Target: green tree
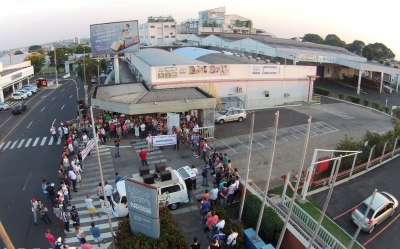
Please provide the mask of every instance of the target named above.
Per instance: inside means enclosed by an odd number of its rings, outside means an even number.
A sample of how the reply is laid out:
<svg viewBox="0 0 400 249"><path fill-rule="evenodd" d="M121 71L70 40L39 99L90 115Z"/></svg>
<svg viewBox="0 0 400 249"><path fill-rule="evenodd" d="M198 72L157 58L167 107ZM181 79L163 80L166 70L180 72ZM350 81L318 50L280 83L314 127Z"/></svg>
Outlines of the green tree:
<svg viewBox="0 0 400 249"><path fill-rule="evenodd" d="M77 44L75 49L75 53L78 54L91 53L91 48L85 44Z"/></svg>
<svg viewBox="0 0 400 249"><path fill-rule="evenodd" d="M337 35L333 34L329 34L325 37L324 44L339 47L346 47L346 42L342 41Z"/></svg>
<svg viewBox="0 0 400 249"><path fill-rule="evenodd" d="M89 89L91 89L92 83L92 77L95 76L97 77L98 73L98 64L97 60L92 58L91 59L89 54L88 54L84 56L83 56L79 59L77 71L77 74L83 82L87 84ZM100 63L99 67L99 71L107 69L106 68L106 64L105 60L101 60L99 63Z"/></svg>
<svg viewBox="0 0 400 249"><path fill-rule="evenodd" d="M353 42L347 45L347 48L349 51L358 55L362 54L363 46L364 48L365 44L363 41L358 40L354 40Z"/></svg>
<svg viewBox="0 0 400 249"><path fill-rule="evenodd" d="M363 151L363 153L358 154L356 161L356 165L358 165L366 161L368 157L368 153L364 153L365 149L363 141L356 141L352 138L349 138L346 134L344 139L339 141L336 145L335 150L339 150L358 151ZM354 157L344 157L341 162L340 171L346 170L351 168L353 163ZM338 152L334 154L337 156L343 155L346 153Z"/></svg>
<svg viewBox="0 0 400 249"><path fill-rule="evenodd" d="M389 48L385 45L381 43L375 43L371 45L373 46L372 47L375 51L376 60L378 59L382 59L386 60L387 59L394 59L395 55L390 48Z"/></svg>
<svg viewBox="0 0 400 249"><path fill-rule="evenodd" d="M57 72L59 72L59 68L64 68L64 63L67 59L68 61L68 50L66 47L62 47L60 48L56 48L56 57L57 61L56 66ZM48 54L50 62L50 66L55 66L54 54L54 50L50 51L49 50Z"/></svg>
<svg viewBox="0 0 400 249"><path fill-rule="evenodd" d="M391 66L390 62L388 61L387 60L384 64L384 65L389 66Z"/></svg>
<svg viewBox="0 0 400 249"><path fill-rule="evenodd" d="M307 33L309 34L305 34L302 39L302 42L310 42L318 44L322 44L324 43L324 39L320 36L317 34Z"/></svg>
<svg viewBox="0 0 400 249"><path fill-rule="evenodd" d="M42 54L38 53L34 53L36 54L31 54L27 56L24 60L27 61L31 61L31 65L32 65L34 69L34 73L36 74L37 73L41 70L45 63L45 58Z"/></svg>
<svg viewBox="0 0 400 249"><path fill-rule="evenodd" d="M371 44L367 44L369 45L364 46L362 50L362 56L366 58L371 61L374 59L374 50Z"/></svg>
<svg viewBox="0 0 400 249"><path fill-rule="evenodd" d="M38 45L33 45L29 47L28 50L29 53L36 52L41 54L44 55L44 50L42 46Z"/></svg>
<svg viewBox="0 0 400 249"><path fill-rule="evenodd" d="M16 50L18 51L15 51L14 55L15 53L15 55L24 54L21 50Z"/></svg>

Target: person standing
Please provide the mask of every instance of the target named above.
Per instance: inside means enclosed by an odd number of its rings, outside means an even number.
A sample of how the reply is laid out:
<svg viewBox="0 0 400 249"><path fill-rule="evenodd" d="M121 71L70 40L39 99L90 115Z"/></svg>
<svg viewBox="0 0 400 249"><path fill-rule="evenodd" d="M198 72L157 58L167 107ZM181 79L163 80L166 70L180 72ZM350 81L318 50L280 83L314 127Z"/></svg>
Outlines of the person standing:
<svg viewBox="0 0 400 249"><path fill-rule="evenodd" d="M196 175L192 178L194 181L194 189L197 189L196 183L197 175L199 174L198 169L194 166L196 165L192 165L191 168L192 172Z"/></svg>
<svg viewBox="0 0 400 249"><path fill-rule="evenodd" d="M210 169L210 167L206 161L203 162L205 163L202 173L203 180L202 182L202 186L209 186L208 183L208 173Z"/></svg>
<svg viewBox="0 0 400 249"><path fill-rule="evenodd" d="M85 200L86 206L88 210L88 212L92 220L93 220L93 215L92 215L93 213L97 215L100 219L101 215L99 215L94 205L93 206L93 201L90 197L90 194L87 194L87 198Z"/></svg>
<svg viewBox="0 0 400 249"><path fill-rule="evenodd" d="M95 241L98 245L99 248L100 246L100 242L104 242L102 243L105 244L105 239L104 241L101 237L100 228L95 226L95 222L92 222L91 225L90 231L93 237L94 243Z"/></svg>
<svg viewBox="0 0 400 249"><path fill-rule="evenodd" d="M77 226L79 227L80 225L80 219L79 214L76 210L76 209L75 205L73 205L70 212L70 216L72 221L73 221L73 225L74 227Z"/></svg>
<svg viewBox="0 0 400 249"><path fill-rule="evenodd" d="M60 209L60 218L64 223L64 227L65 229L64 234L66 234L66 232L70 232L69 227L69 216L61 207Z"/></svg>
<svg viewBox="0 0 400 249"><path fill-rule="evenodd" d="M34 198L32 198L31 203L31 209L33 213L34 217L34 224L37 225L37 218L38 204L37 200Z"/></svg>
<svg viewBox="0 0 400 249"><path fill-rule="evenodd" d="M48 181L44 180L42 182L42 189L44 194L45 194L47 202L51 202L51 200L49 194L47 190L47 182Z"/></svg>
<svg viewBox="0 0 400 249"><path fill-rule="evenodd" d="M185 182L187 189L187 193L189 202L193 201L192 200L192 194L194 187L194 180L191 178L187 178L186 180L185 178Z"/></svg>
<svg viewBox="0 0 400 249"><path fill-rule="evenodd" d="M226 183L223 183L223 187L220 189L221 203L221 207L222 205L225 209L227 205L227 201L229 196L229 190L226 186Z"/></svg>
<svg viewBox="0 0 400 249"><path fill-rule="evenodd" d="M196 237L193 238L193 243L189 246L191 246L191 249L200 249L201 245L202 244L198 242L198 238Z"/></svg>
<svg viewBox="0 0 400 249"><path fill-rule="evenodd" d="M175 135L176 137L176 143L173 150L179 150L180 141L182 137L182 131L180 130L179 129Z"/></svg>
<svg viewBox="0 0 400 249"><path fill-rule="evenodd" d="M146 139L146 141L148 145L148 150L149 152L153 152L154 151L153 148L153 138L150 133L149 133Z"/></svg>
<svg viewBox="0 0 400 249"><path fill-rule="evenodd" d="M52 222L52 220L48 217L46 212L49 210L43 205L43 203L39 200L37 200L38 204L38 209L39 213L41 216L41 221L42 219L44 223L47 224L46 219L47 217L47 219L51 224Z"/></svg>
<svg viewBox="0 0 400 249"><path fill-rule="evenodd" d="M227 248L233 248L236 244L236 240L238 236L238 234L235 230L231 229L231 233L228 237L226 242Z"/></svg>
<svg viewBox="0 0 400 249"><path fill-rule="evenodd" d="M96 189L96 193L98 197L102 200L104 200L104 195L102 185L100 182L98 186Z"/></svg>
<svg viewBox="0 0 400 249"><path fill-rule="evenodd" d="M54 143L56 141L58 141L57 134L56 130L54 126L51 126L50 131L52 135Z"/></svg>
<svg viewBox="0 0 400 249"><path fill-rule="evenodd" d="M105 181L105 185L104 188L107 199L110 203L112 205L114 204L111 201L111 196L113 191L113 187L107 183L109 182L107 181Z"/></svg>
<svg viewBox="0 0 400 249"><path fill-rule="evenodd" d="M214 187L210 190L209 195L210 193L210 200L211 208L215 208L213 207L215 206L218 199L218 188L216 184L214 184Z"/></svg>
<svg viewBox="0 0 400 249"><path fill-rule="evenodd" d="M92 245L87 243L86 239L84 238L81 239L82 244L81 245L81 249L92 249Z"/></svg>
<svg viewBox="0 0 400 249"><path fill-rule="evenodd" d="M71 179L74 191L74 192L78 192L76 185L77 181L77 177L72 168L70 168L68 173L68 177Z"/></svg>
<svg viewBox="0 0 400 249"><path fill-rule="evenodd" d="M46 237L48 241L51 246L52 249L55 249L56 243L56 241L54 237L50 232L50 229L47 229L45 233L45 237Z"/></svg>
<svg viewBox="0 0 400 249"><path fill-rule="evenodd" d="M86 236L83 230L79 228L81 227L79 226L75 226L75 230L76 236L79 242L82 244L82 239L85 238L86 238Z"/></svg>
<svg viewBox="0 0 400 249"><path fill-rule="evenodd" d="M202 199L201 202L200 209L200 213L201 215L200 222L198 223L202 224L206 217L206 216L210 209L210 204L208 200L204 199Z"/></svg>
<svg viewBox="0 0 400 249"><path fill-rule="evenodd" d="M53 249L62 249L63 247L61 236L60 238L59 236L55 244L55 248Z"/></svg>
<svg viewBox="0 0 400 249"><path fill-rule="evenodd" d="M140 125L140 139L144 139L146 137L145 134L146 125L142 122Z"/></svg>
<svg viewBox="0 0 400 249"><path fill-rule="evenodd" d="M141 160L142 166L148 166L147 159L147 153L144 149L143 151L143 148L140 148L140 153L137 155L139 156Z"/></svg>
<svg viewBox="0 0 400 249"><path fill-rule="evenodd" d="M120 144L120 141L117 137L114 142L115 146L115 158L120 157L120 146L119 148Z"/></svg>

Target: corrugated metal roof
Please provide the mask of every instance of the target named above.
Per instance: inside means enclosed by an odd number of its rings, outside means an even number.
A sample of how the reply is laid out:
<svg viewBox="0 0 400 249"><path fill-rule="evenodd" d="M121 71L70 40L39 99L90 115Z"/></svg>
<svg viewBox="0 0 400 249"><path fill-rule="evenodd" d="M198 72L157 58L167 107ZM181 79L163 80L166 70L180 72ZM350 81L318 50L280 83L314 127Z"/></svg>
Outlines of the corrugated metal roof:
<svg viewBox="0 0 400 249"><path fill-rule="evenodd" d="M184 100L204 99L208 98L207 96L197 89L195 88L184 87L186 88L161 89L158 89L152 90L149 92L138 101L137 102L138 104L142 103L163 102L171 101Z"/></svg>
<svg viewBox="0 0 400 249"><path fill-rule="evenodd" d="M166 50L151 48L144 48L146 49L142 49L138 52L134 53L135 55L136 56L151 66L170 66L177 65L175 66L182 65L200 65L200 64L204 65L204 63L199 61L195 60L170 52L164 51Z"/></svg>
<svg viewBox="0 0 400 249"><path fill-rule="evenodd" d="M219 51L212 50L195 47L184 47L180 48L173 50L173 53L178 55L183 56L187 58L196 60L196 59L205 55L212 54L221 54L221 52ZM231 54L232 56L232 53L228 52L225 54Z"/></svg>
<svg viewBox="0 0 400 249"><path fill-rule="evenodd" d="M210 54L199 57L197 60L205 62L211 64L265 64L265 61L260 60L258 61L254 58L248 59L250 58L245 57L241 57L235 56L218 53L216 54Z"/></svg>

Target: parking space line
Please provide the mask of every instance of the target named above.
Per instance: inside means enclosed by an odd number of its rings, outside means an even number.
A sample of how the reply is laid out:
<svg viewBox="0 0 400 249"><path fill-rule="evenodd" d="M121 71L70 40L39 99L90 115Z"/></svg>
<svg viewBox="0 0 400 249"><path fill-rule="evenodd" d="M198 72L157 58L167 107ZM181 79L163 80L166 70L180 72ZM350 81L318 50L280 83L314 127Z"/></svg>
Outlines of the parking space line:
<svg viewBox="0 0 400 249"><path fill-rule="evenodd" d="M304 135L305 136L307 135L302 132L292 127L290 128Z"/></svg>
<svg viewBox="0 0 400 249"><path fill-rule="evenodd" d="M371 238L362 245L365 246L369 243L379 235L385 230L396 220L400 217L400 214L398 214L395 218L390 221L389 224L388 224L382 229Z"/></svg>
<svg viewBox="0 0 400 249"><path fill-rule="evenodd" d="M236 138L235 137L236 140L245 146L249 149L249 147L242 142Z"/></svg>
<svg viewBox="0 0 400 249"><path fill-rule="evenodd" d="M276 135L287 142L288 142L290 141L284 138L278 134ZM275 134L273 132L270 133ZM285 132L287 133L286 130ZM282 130L283 130L283 129L282 128ZM279 130L278 129L278 131L279 131ZM273 142L273 141L272 140L272 142Z"/></svg>
<svg viewBox="0 0 400 249"><path fill-rule="evenodd" d="M26 139L22 139L19 144L17 148L20 148L25 140Z"/></svg>
<svg viewBox="0 0 400 249"><path fill-rule="evenodd" d="M267 137L269 136L266 136L261 133L260 133L263 137L268 139L269 141L274 142L269 138Z"/></svg>
<svg viewBox="0 0 400 249"><path fill-rule="evenodd" d="M257 141L257 140L253 138L253 140L259 144L263 147L266 147L261 143ZM250 136L247 137L252 138Z"/></svg>
<svg viewBox="0 0 400 249"><path fill-rule="evenodd" d="M43 107L40 112L42 112L45 108L46 107Z"/></svg>
<svg viewBox="0 0 400 249"><path fill-rule="evenodd" d="M37 137L32 145L33 147L36 146L36 145L38 142L40 138L38 136L38 139Z"/></svg>
<svg viewBox="0 0 400 249"><path fill-rule="evenodd" d="M222 140L222 144L223 143L228 147L236 154L238 153L232 148L228 145Z"/></svg>
<svg viewBox="0 0 400 249"><path fill-rule="evenodd" d="M62 111L65 106L64 104L61 109Z"/></svg>
<svg viewBox="0 0 400 249"><path fill-rule="evenodd" d="M290 133L283 129L280 129L283 131L292 136L298 140L300 139Z"/></svg>
<svg viewBox="0 0 400 249"><path fill-rule="evenodd" d="M310 129L310 132L315 134L316 135L312 135L310 136L315 136L320 135L318 133L314 132ZM300 126L302 128L306 130L308 129L302 126L304 125ZM311 126L312 126L312 125L311 124Z"/></svg>
<svg viewBox="0 0 400 249"><path fill-rule="evenodd" d="M344 212L334 217L332 220L335 220L350 212L355 209L358 205L355 206Z"/></svg>
<svg viewBox="0 0 400 249"><path fill-rule="evenodd" d="M326 132L320 129L315 126L314 127L311 123L311 127L312 127L319 130L324 133ZM318 121L318 123L319 123L319 122Z"/></svg>
<svg viewBox="0 0 400 249"><path fill-rule="evenodd" d="M324 126L330 126L328 127L327 128L333 131L338 131L338 129L324 122L322 122ZM328 128L330 127L334 129L332 129Z"/></svg>
<svg viewBox="0 0 400 249"><path fill-rule="evenodd" d="M41 146L43 146L44 145L47 138L48 137L43 137L42 141L40 145Z"/></svg>

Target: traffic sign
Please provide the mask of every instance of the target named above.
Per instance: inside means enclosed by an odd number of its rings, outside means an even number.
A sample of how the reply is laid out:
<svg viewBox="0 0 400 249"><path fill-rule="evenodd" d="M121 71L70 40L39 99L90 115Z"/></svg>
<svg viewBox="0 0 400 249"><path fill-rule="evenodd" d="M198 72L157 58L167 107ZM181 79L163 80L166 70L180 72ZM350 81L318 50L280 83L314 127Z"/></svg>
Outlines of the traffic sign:
<svg viewBox="0 0 400 249"><path fill-rule="evenodd" d="M102 211L109 214L112 214L112 212L111 208L110 203L109 201L101 200L100 200Z"/></svg>

